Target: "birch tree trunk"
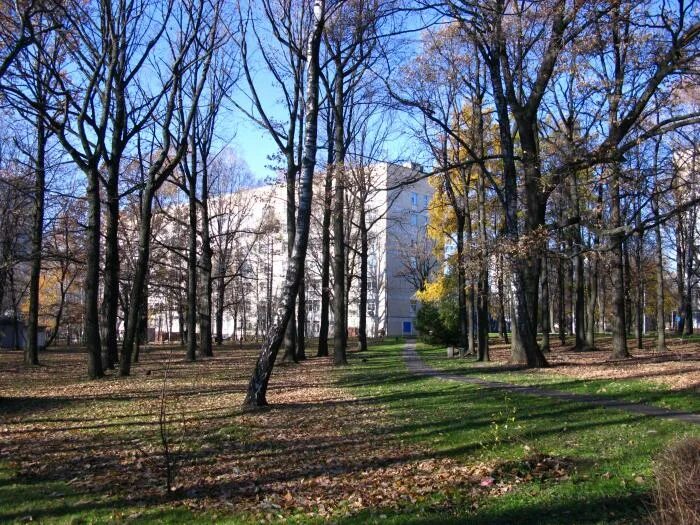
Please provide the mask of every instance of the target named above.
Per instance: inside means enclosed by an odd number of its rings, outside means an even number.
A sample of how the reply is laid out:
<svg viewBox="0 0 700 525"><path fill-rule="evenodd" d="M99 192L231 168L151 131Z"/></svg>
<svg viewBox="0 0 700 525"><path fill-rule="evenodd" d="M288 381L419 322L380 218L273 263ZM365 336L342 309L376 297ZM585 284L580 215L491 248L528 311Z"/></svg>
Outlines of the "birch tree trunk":
<svg viewBox="0 0 700 525"><path fill-rule="evenodd" d="M313 27L308 39L307 56L306 115L306 127L304 135L304 151L300 184L300 194L293 253L287 268L286 276L274 322L269 330L249 383L243 406L248 409L254 409L267 405L266 394L276 357L283 340L287 325L294 312L294 300L297 294L302 276L307 249L311 214L312 184L316 160L317 142L319 75L319 50L325 15L325 0L315 0L313 14L314 18Z"/></svg>

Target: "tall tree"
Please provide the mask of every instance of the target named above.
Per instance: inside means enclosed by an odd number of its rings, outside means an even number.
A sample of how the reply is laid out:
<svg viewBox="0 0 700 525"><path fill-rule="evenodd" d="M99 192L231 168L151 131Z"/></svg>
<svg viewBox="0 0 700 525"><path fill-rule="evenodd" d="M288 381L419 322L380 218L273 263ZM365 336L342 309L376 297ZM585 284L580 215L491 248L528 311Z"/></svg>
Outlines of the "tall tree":
<svg viewBox="0 0 700 525"><path fill-rule="evenodd" d="M306 56L306 80L304 145L300 186L300 195L292 256L287 269L281 296L274 321L270 327L248 386L244 407L251 409L265 406L267 389L278 351L281 345L290 319L294 314L295 298L301 281L308 243L310 222L313 178L316 161L318 112L319 108L319 51L326 15L326 7L325 0L314 0L312 28L308 37Z"/></svg>
<svg viewBox="0 0 700 525"><path fill-rule="evenodd" d="M139 159L142 164L143 183L140 200L138 250L129 300L130 307L120 358L120 375L130 375L132 357L137 349L137 336L145 308L146 286L149 269L153 204L155 194L178 167L188 148L191 128L196 117L199 99L206 84L213 54L221 39L220 28L221 3L212 4L204 0L187 0L181 4L177 4L172 16L179 31L169 39L170 62L162 77L167 88L165 94L160 123L155 126L161 132L162 140L156 150L140 154ZM197 81L188 98L189 107L177 109L180 93L187 85L188 75L196 74L192 71L193 64L197 64Z"/></svg>

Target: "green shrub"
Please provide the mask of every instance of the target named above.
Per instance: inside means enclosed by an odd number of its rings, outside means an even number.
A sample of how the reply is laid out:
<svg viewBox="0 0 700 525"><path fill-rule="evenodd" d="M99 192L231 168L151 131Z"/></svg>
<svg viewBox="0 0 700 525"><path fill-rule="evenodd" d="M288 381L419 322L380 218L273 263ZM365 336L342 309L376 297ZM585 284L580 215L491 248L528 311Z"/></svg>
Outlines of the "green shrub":
<svg viewBox="0 0 700 525"><path fill-rule="evenodd" d="M416 317L416 327L419 332L421 340L430 344L456 344L458 340L458 309L448 299L434 303L430 302L422 303Z"/></svg>

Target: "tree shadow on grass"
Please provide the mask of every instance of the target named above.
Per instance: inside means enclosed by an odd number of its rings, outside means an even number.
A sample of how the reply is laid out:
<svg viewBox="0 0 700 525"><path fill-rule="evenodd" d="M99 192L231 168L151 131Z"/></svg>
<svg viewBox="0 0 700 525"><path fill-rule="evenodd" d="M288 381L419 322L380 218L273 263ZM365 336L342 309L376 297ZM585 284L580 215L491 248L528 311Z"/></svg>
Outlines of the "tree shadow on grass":
<svg viewBox="0 0 700 525"><path fill-rule="evenodd" d="M472 512L466 509L453 509L446 511L438 504L433 507L417 508L409 508L397 511L378 511L371 509L334 521L340 525L353 525L363 523L374 523L412 525L455 525L459 524L482 525L554 525L571 524L584 525L604 523L641 523L649 514L649 497L643 493L631 493L618 496L602 496L585 499L566 499L550 503L530 503L526 498L516 501L510 501L508 508L487 506Z"/></svg>

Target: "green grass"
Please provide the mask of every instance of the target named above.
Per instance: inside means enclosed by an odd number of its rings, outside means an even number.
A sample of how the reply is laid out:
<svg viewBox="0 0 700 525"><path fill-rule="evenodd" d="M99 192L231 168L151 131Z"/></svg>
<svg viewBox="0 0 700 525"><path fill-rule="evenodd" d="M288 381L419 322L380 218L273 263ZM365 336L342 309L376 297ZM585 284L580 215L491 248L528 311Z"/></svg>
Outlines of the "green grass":
<svg viewBox="0 0 700 525"><path fill-rule="evenodd" d="M172 507L167 505L149 506L147 509L140 505L110 497L100 498L94 494L83 494L74 490L71 486L64 482L42 480L37 482L30 479L19 480L7 464L0 463L0 523L15 523L34 522L56 524L82 524L112 522L145 523L212 523L211 517L197 516L183 507Z"/></svg>
<svg viewBox="0 0 700 525"><path fill-rule="evenodd" d="M462 359L456 358L450 359L446 358L446 348L420 344L416 347L423 360L435 369L447 371L492 381L497 381L521 385L544 387L562 391L608 397L634 403L642 403L680 411L700 412L700 397L695 390L670 390L662 384L643 379L600 379L582 380L559 374L554 374L535 369L507 371L488 363L479 363L470 358ZM607 356L601 352L601 362Z"/></svg>
<svg viewBox="0 0 700 525"><path fill-rule="evenodd" d="M450 511L416 509L424 517L406 520L399 516L392 518L402 523L517 523L548 524L571 523L635 523L647 516L652 472L652 458L670 441L689 435L698 435L698 429L688 424L646 418L616 410L596 408L586 405L487 390L472 385L414 376L407 371L402 361L400 344L372 347L361 362L356 354L342 381L357 395L373 399L387 410L390 420L380 431L426 447L431 455L453 458L466 464L481 462L517 462L538 453L566 459L575 466L570 478L564 481L534 480L517 484L506 494L477 501L478 508L472 510L470 505L452 506ZM444 493L445 501L456 496ZM424 347L422 353L432 355Z"/></svg>

